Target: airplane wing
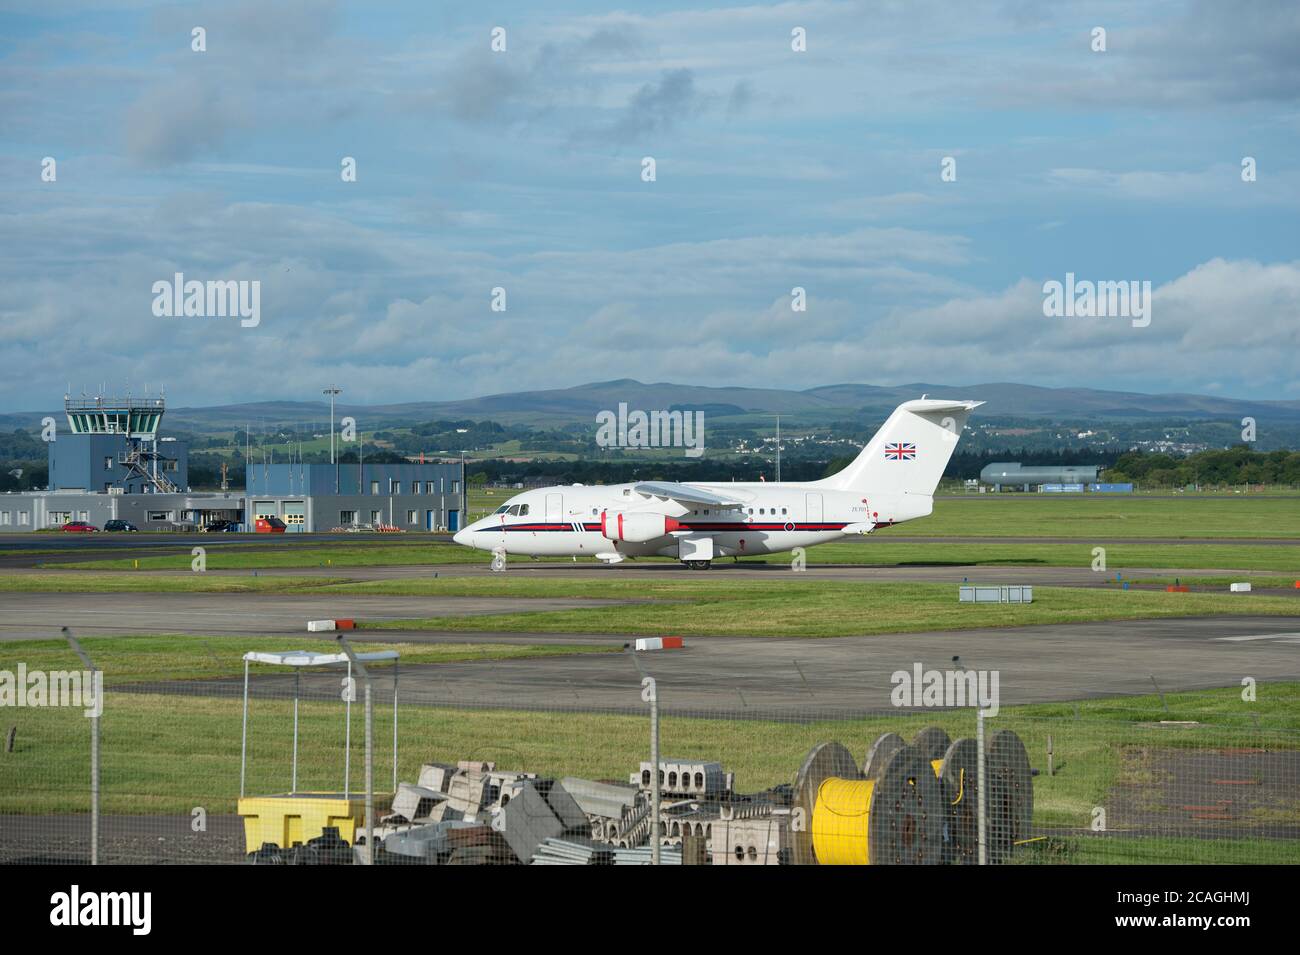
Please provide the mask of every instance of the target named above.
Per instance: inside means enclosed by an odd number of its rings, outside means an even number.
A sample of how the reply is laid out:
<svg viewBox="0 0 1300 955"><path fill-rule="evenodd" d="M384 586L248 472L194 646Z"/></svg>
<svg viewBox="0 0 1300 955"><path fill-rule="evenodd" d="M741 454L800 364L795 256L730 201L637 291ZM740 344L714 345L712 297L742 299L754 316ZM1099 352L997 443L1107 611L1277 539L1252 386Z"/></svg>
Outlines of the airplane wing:
<svg viewBox="0 0 1300 955"><path fill-rule="evenodd" d="M665 499L670 499L686 505L706 505L726 508L742 506L742 501L680 483L672 482L641 482L634 485L633 491L645 495Z"/></svg>

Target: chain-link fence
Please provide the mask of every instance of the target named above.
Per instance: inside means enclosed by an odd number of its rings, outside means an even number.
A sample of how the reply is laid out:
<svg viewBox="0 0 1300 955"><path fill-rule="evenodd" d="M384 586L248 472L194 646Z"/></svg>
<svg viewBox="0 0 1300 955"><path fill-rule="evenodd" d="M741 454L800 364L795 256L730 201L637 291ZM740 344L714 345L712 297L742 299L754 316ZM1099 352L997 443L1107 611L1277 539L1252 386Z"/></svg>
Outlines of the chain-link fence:
<svg viewBox="0 0 1300 955"><path fill-rule="evenodd" d="M674 688L628 657L625 705L589 704L580 688L538 699L504 683L497 693L470 699L442 680L439 665L406 662L358 643L358 660L324 640L312 651L230 657L196 638L169 679L152 676L147 640L107 664L44 645L13 673L16 696L0 712L0 862L148 863L603 864L994 864L1300 862L1300 734L1189 693L1175 704L1143 700L1005 707L985 719L969 708L855 712L822 708L749 706L742 698L715 708L673 706ZM102 666L102 699L95 700L93 666ZM100 737L97 774L91 748L97 726Z"/></svg>

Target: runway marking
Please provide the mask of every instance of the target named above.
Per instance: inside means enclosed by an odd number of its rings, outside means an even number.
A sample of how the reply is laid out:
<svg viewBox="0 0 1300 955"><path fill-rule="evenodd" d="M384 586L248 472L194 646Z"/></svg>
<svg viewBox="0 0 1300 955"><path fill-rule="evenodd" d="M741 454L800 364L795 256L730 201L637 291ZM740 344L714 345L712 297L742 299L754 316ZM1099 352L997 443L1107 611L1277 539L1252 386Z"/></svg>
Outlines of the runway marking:
<svg viewBox="0 0 1300 955"><path fill-rule="evenodd" d="M1300 644L1300 632L1236 636L1212 638L1217 641L1230 642L1247 642L1265 640L1272 640L1283 643L1292 644Z"/></svg>

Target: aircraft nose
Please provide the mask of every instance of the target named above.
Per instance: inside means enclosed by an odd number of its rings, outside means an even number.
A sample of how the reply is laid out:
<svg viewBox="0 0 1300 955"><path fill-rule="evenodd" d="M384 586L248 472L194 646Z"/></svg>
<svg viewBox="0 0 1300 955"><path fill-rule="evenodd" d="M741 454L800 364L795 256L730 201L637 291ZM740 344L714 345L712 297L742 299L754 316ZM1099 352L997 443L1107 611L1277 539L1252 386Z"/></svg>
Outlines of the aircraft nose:
<svg viewBox="0 0 1300 955"><path fill-rule="evenodd" d="M453 539L454 542L465 546L472 546L472 533L469 528L465 528L454 534Z"/></svg>

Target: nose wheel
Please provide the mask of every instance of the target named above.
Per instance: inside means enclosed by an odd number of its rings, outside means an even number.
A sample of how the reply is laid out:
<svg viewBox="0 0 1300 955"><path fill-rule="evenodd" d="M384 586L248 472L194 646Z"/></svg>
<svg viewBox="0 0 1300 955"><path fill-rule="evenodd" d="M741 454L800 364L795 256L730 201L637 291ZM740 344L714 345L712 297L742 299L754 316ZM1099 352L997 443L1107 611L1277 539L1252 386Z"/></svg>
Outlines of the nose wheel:
<svg viewBox="0 0 1300 955"><path fill-rule="evenodd" d="M506 554L503 548L498 548L492 552L491 569L494 572L502 572L506 569L507 561Z"/></svg>

